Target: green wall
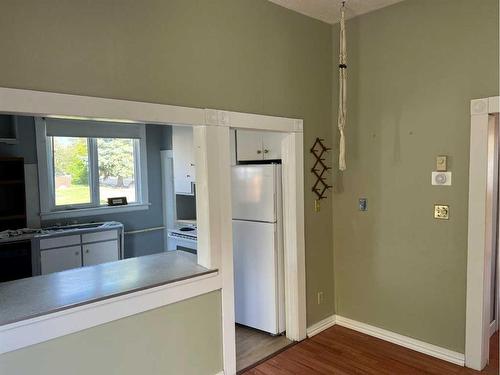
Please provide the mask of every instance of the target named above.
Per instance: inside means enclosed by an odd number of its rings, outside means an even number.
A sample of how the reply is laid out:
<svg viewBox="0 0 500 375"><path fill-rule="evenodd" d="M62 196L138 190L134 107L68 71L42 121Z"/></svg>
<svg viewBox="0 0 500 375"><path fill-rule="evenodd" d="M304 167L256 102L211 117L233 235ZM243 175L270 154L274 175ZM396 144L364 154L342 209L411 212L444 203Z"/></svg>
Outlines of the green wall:
<svg viewBox="0 0 500 375"><path fill-rule="evenodd" d="M312 179L309 172L312 162L308 149L317 135L330 144L335 130L337 72L331 68L337 60L337 28L278 7L264 0L150 0L60 1L10 0L0 4L0 34L9 36L0 39L0 86L78 94L303 118L305 130L305 203L308 325L334 313L334 302L338 314L461 352L464 347L469 119L468 108L470 99L498 95L498 2L494 0L409 0L348 21L349 72L348 123L348 171L335 175L335 199L322 202L322 211L313 213ZM438 154L449 154L454 186L446 188L430 186L430 174ZM432 217L433 203L448 203L451 207L451 220L437 222ZM368 212L357 212L357 198L368 197ZM317 291L324 291L324 304L317 305ZM193 336L202 341L210 340L204 331ZM182 325L187 319L180 314L175 321Z"/></svg>
<svg viewBox="0 0 500 375"><path fill-rule="evenodd" d="M9 0L0 4L0 35L9 36L0 38L0 86L208 108L215 108L304 119L305 159L305 205L308 323L314 323L334 312L332 239L330 235L332 224L331 198L320 213L313 213L312 179L308 171L312 164L308 150L316 136L325 138L328 145L332 140L331 113L332 46L330 25L306 17L263 0L86 0L55 1ZM324 304L317 305L317 291L324 291Z"/></svg>
<svg viewBox="0 0 500 375"><path fill-rule="evenodd" d="M202 296L139 314L5 354L0 356L0 374L17 375L35 374L40 375L57 375L61 374L84 375L92 374L125 375L145 374L150 375L185 375L216 374L222 371L222 339L221 292L217 291ZM199 340L201 335L207 339Z"/></svg>
<svg viewBox="0 0 500 375"><path fill-rule="evenodd" d="M469 105L471 99L498 95L498 0L408 0L396 5L352 19L347 25L349 58L347 146L348 170L335 179L334 211L334 235L336 308L337 314L464 353L465 328L467 217L469 137L470 124ZM435 167L435 156L448 155L454 185L450 187L430 186L431 172ZM450 204L451 216L449 221L433 220L433 203ZM359 197L368 197L368 212L357 211ZM335 44L334 55L339 50Z"/></svg>

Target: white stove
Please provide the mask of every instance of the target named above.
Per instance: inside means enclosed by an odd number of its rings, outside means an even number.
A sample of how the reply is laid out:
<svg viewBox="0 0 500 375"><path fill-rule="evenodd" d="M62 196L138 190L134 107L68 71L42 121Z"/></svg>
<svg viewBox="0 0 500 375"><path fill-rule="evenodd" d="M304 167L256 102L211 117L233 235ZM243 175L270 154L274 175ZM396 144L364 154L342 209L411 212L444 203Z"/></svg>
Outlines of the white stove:
<svg viewBox="0 0 500 375"><path fill-rule="evenodd" d="M197 230L196 225L180 225L175 228L168 230L168 250L181 250L186 251L192 253L196 253L197 247Z"/></svg>

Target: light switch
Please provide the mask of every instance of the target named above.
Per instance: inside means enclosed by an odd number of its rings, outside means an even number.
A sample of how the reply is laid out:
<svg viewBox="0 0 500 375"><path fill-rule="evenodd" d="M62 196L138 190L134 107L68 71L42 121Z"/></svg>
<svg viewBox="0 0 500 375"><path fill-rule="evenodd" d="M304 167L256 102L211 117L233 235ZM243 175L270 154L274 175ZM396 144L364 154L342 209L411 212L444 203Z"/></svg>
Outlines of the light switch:
<svg viewBox="0 0 500 375"><path fill-rule="evenodd" d="M447 156L442 155L436 157L436 171L441 172L446 172L447 170Z"/></svg>
<svg viewBox="0 0 500 375"><path fill-rule="evenodd" d="M448 220L449 218L449 206L447 205L443 205L435 204L434 207L434 218L437 219L444 220Z"/></svg>
<svg viewBox="0 0 500 375"><path fill-rule="evenodd" d="M320 201L319 200L315 200L314 203L314 210L315 212L319 212L321 207L320 205Z"/></svg>

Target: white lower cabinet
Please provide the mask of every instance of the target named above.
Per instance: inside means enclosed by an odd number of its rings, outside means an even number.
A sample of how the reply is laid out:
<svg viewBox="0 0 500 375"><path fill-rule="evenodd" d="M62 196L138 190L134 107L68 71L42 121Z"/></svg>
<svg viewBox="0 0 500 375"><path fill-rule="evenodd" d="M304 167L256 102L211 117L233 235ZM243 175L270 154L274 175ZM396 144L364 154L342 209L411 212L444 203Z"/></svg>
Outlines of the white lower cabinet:
<svg viewBox="0 0 500 375"><path fill-rule="evenodd" d="M53 249L45 250L41 251L41 274L43 275L51 273L58 272L74 268L78 268L82 266L81 245L76 246L64 247Z"/></svg>
<svg viewBox="0 0 500 375"><path fill-rule="evenodd" d="M120 247L119 234L117 230L108 230L86 233L81 235L61 236L57 236L42 239L39 244L40 250L40 270L42 275L85 266L90 266L113 261L119 261L121 252Z"/></svg>
<svg viewBox="0 0 500 375"><path fill-rule="evenodd" d="M82 245L83 251L83 266L88 266L95 265L103 263L115 261L119 260L119 248L117 239L111 241L101 242Z"/></svg>

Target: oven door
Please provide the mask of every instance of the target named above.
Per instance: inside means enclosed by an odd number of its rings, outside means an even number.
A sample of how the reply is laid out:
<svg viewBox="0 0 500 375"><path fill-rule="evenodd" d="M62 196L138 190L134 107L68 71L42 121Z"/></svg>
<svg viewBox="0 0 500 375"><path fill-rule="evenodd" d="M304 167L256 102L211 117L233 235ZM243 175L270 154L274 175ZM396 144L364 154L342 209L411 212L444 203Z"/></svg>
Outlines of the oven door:
<svg viewBox="0 0 500 375"><path fill-rule="evenodd" d="M197 254L197 239L188 238L181 236L174 232L168 232L168 251L175 250L180 250L188 252L193 254Z"/></svg>
<svg viewBox="0 0 500 375"><path fill-rule="evenodd" d="M32 266L31 241L13 241L13 242L0 243L0 282L10 281L29 277L33 276Z"/></svg>

